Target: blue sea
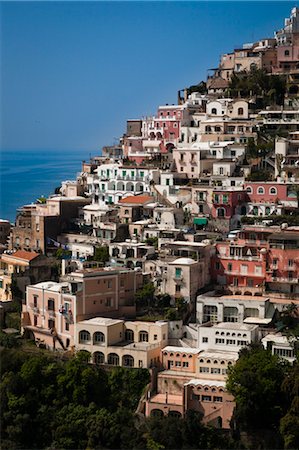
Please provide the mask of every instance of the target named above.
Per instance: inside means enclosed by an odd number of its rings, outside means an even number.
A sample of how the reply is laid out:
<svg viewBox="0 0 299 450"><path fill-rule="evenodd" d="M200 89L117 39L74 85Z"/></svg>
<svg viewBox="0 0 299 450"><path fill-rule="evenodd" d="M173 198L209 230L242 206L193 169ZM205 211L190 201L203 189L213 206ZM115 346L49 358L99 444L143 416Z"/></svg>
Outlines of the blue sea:
<svg viewBox="0 0 299 450"><path fill-rule="evenodd" d="M90 155L87 151L79 150L72 151L44 150L1 150L0 157L0 218L9 220L14 223L16 215L16 210L23 205L33 202L41 196L46 196L53 193L56 187L60 186L62 180L74 180L76 176L81 170L81 164L82 160L89 160Z"/></svg>

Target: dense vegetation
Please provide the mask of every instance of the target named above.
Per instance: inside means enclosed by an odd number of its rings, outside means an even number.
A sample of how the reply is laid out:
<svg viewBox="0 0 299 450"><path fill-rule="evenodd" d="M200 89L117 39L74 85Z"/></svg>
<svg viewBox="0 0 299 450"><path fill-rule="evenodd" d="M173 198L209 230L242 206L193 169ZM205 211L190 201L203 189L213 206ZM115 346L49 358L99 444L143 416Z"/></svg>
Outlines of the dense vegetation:
<svg viewBox="0 0 299 450"><path fill-rule="evenodd" d="M52 353L36 350L30 353L14 349L2 349L1 408L1 446L2 450L27 449L96 449L103 448L144 449L205 448L209 449L226 448L229 442L222 432L201 425L199 415L191 412L184 420L172 417L145 419L135 412L140 397L149 381L149 372L144 369L133 369L115 368L107 372L86 362L86 352L81 352L65 362Z"/></svg>
<svg viewBox="0 0 299 450"><path fill-rule="evenodd" d="M286 91L286 79L284 76L272 75L267 74L264 70L258 69L253 69L249 72L234 73L230 81L228 91L229 96L246 98L256 96L256 105L258 108L262 108L268 105L283 105Z"/></svg>
<svg viewBox="0 0 299 450"><path fill-rule="evenodd" d="M270 350L266 350L260 345L253 345L241 350L239 359L235 365L230 368L227 387L235 398L236 406L232 423L233 428L243 435L242 443L247 448L299 448L298 416L299 408L299 372L297 363L293 366L277 356L272 354Z"/></svg>

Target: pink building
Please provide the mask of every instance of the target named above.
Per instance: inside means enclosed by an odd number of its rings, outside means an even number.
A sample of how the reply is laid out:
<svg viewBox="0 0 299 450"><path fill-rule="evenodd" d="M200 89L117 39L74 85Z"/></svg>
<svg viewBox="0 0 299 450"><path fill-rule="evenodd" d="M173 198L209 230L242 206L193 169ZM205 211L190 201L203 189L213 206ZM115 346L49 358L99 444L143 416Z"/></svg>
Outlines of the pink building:
<svg viewBox="0 0 299 450"><path fill-rule="evenodd" d="M136 291L142 287L143 281L143 276L141 272L122 268L120 269L90 269L74 272L64 277L65 281L58 283L48 281L27 287L26 302L23 306L22 315L22 327L25 333L50 348L55 347L57 340L64 349L74 345L74 339L76 324L80 321L89 319L98 316L115 318L124 317L135 317L136 308L134 299Z"/></svg>
<svg viewBox="0 0 299 450"><path fill-rule="evenodd" d="M218 285L226 286L230 292L235 294L258 295L279 293L285 296L296 295L299 293L298 283L299 277L299 261L298 257L299 239L299 231L298 227L281 228L282 227L245 226L234 240L220 242L216 244L216 254L212 261L212 276Z"/></svg>
<svg viewBox="0 0 299 450"><path fill-rule="evenodd" d="M220 355L222 359L218 361L220 352L206 353L195 348L177 347L167 346L162 351L162 362L165 370L159 373L156 380L153 384L157 386L156 392L152 392L146 403L146 416L161 416L166 415L180 417L184 416L188 410L194 410L202 413L204 424L226 429L230 429L230 421L235 406L234 397L225 390L225 376L221 375L207 374L208 369L203 373L199 373L199 362L206 361L202 364L208 368L211 358L218 360L213 362L221 365L220 367L227 367L227 362L223 358L231 359L231 355Z"/></svg>
<svg viewBox="0 0 299 450"><path fill-rule="evenodd" d="M259 216L266 216L271 214L275 215L286 214L297 209L298 207L298 203L297 194L292 183L266 182L244 182L244 188L246 189L248 206L248 215Z"/></svg>
<svg viewBox="0 0 299 450"><path fill-rule="evenodd" d="M245 203L246 196L246 192L241 188L229 188L219 187L214 189L212 197L212 203L211 214L213 218L224 219L230 219L236 214L245 214L246 210Z"/></svg>

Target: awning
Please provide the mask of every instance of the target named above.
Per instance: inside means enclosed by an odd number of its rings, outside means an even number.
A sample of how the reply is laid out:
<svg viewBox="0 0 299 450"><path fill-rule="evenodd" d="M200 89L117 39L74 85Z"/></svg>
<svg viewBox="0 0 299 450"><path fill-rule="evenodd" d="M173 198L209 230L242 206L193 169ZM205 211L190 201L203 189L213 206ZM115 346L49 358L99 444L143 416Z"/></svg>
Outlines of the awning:
<svg viewBox="0 0 299 450"><path fill-rule="evenodd" d="M193 220L193 224L198 225L206 225L208 221L208 219L204 217L200 217L202 218L194 218Z"/></svg>

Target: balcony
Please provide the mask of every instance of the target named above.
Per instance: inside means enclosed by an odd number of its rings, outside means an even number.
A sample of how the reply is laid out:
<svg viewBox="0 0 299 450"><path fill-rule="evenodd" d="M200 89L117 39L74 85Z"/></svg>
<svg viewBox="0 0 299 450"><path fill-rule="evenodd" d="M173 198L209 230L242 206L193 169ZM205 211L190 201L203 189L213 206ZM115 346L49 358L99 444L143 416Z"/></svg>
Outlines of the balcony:
<svg viewBox="0 0 299 450"><path fill-rule="evenodd" d="M271 282L288 283L295 284L299 283L299 279L297 278L278 277L275 277L273 276L270 281Z"/></svg>

